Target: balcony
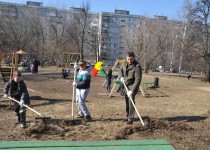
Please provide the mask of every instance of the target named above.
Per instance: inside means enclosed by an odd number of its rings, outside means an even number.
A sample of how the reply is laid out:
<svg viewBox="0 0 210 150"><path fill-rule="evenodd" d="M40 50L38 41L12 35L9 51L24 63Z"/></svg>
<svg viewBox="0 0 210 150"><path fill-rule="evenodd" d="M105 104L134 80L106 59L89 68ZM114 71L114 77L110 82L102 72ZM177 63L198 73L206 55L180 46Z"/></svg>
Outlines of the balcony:
<svg viewBox="0 0 210 150"><path fill-rule="evenodd" d="M102 34L101 36L102 40L103 38L107 39L108 38L108 34Z"/></svg>
<svg viewBox="0 0 210 150"><path fill-rule="evenodd" d="M102 22L110 22L110 19L108 18L104 18L103 17Z"/></svg>
<svg viewBox="0 0 210 150"><path fill-rule="evenodd" d="M104 28L108 28L110 26L107 24L102 24L103 29Z"/></svg>
<svg viewBox="0 0 210 150"><path fill-rule="evenodd" d="M103 33L106 34L108 33L108 30L102 30L102 35Z"/></svg>

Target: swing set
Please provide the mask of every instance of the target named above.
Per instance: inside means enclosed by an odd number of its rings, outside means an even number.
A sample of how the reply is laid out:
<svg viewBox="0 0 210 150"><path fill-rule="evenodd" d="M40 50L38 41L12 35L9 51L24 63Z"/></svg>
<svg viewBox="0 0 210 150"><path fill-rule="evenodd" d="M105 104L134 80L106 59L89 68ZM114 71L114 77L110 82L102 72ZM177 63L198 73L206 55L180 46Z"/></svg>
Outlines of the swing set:
<svg viewBox="0 0 210 150"><path fill-rule="evenodd" d="M65 68L69 67L74 65L75 62L79 62L78 61L81 57L81 53L75 53L67 52L63 52L62 55L62 67Z"/></svg>
<svg viewBox="0 0 210 150"><path fill-rule="evenodd" d="M75 62L78 62L81 57L81 53L75 53L67 52L63 52L62 55L62 60L61 64L62 70L62 78L64 79L69 76L71 80L71 76L73 73L72 74L70 70L71 66L73 66Z"/></svg>

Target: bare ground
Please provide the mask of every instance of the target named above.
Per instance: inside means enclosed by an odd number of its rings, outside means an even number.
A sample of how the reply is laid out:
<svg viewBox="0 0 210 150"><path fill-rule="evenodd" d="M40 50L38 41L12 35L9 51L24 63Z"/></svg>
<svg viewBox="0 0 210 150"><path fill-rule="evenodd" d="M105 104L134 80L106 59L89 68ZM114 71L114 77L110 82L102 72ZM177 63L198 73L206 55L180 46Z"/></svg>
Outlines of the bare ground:
<svg viewBox="0 0 210 150"><path fill-rule="evenodd" d="M149 81L153 81L154 77L159 77L159 88L155 88L144 90L148 97L142 97L140 91L136 98L136 105L144 121L148 128L143 128L136 114L136 120L133 125L128 125L122 121L125 116L125 104L124 99L119 93L115 92L112 98L108 97L105 88L101 88L104 81L104 77L93 77L92 80L90 93L87 99L87 104L91 112L93 122L85 122L84 120L72 119L71 113L72 101L72 80L68 79L61 79L61 75L33 75L23 76L28 88L31 99L31 106L36 110L45 116L53 118L47 122L43 122L34 118L38 116L29 110L27 112L27 122L28 128L22 129L18 126L14 124L16 118L12 110L8 109L8 102L4 100L0 100L0 140L77 140L109 140L132 139L165 139L177 149L188 150L195 150L199 149L206 150L210 149L210 104L209 100L210 94L210 85L196 78L189 80L185 77L173 76L165 74L153 73L149 75L143 75L143 82ZM74 114L77 115L77 108L74 104Z"/></svg>

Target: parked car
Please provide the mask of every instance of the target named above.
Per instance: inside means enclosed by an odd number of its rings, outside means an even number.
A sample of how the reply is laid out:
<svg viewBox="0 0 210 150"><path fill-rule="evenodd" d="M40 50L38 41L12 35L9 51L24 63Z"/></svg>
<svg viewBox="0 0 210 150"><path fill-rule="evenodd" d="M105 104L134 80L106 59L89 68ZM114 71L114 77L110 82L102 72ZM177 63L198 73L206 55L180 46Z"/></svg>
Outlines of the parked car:
<svg viewBox="0 0 210 150"><path fill-rule="evenodd" d="M163 70L159 68L156 68L151 71L153 72L163 72Z"/></svg>

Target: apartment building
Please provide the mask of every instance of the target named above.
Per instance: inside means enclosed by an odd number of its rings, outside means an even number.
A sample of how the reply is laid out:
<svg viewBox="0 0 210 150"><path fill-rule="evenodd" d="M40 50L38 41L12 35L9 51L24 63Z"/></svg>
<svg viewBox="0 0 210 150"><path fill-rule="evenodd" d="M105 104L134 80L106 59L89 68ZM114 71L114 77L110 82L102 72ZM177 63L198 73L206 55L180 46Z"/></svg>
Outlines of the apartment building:
<svg viewBox="0 0 210 150"><path fill-rule="evenodd" d="M126 35L123 31L126 29L129 29L129 32L133 33L141 26L143 21L144 21L145 17L140 15L132 15L129 11L125 10L116 10L112 12L91 13L92 18L88 32L86 39L87 39L84 45L84 53L90 60L96 54L97 59L102 61L108 65L113 65L117 59L122 59L125 57L125 53L127 52L125 40ZM73 13L81 13L82 8L71 8L67 10L58 9L54 7L44 7L42 3L40 2L27 1L27 4L18 4L14 3L0 2L0 15L7 16L13 18L18 18L19 13L27 13L28 15L32 14L32 16L37 16L41 18L44 29L44 33L45 39L50 40L53 28L52 30L51 26L52 24L62 29L61 22L62 21L70 22L73 18ZM152 19L160 19L166 22L169 22L165 16L156 16ZM87 38L92 36L93 31L97 33L97 38L94 42L91 38ZM97 48L94 48L93 44L97 44Z"/></svg>
<svg viewBox="0 0 210 150"><path fill-rule="evenodd" d="M20 16L23 14L24 14L30 17L35 17L35 16L39 17L44 28L45 37L46 39L50 39L50 25L53 24L57 25L59 29L59 25L62 19L69 20L71 20L70 10L61 10L54 7L44 7L42 3L40 2L27 1L27 3L25 4L21 4L4 2L0 2L0 15L1 15L16 19L20 19L17 17Z"/></svg>
<svg viewBox="0 0 210 150"><path fill-rule="evenodd" d="M124 38L125 36L123 30L126 28L128 28L134 32L137 28L139 24L145 17L143 16L137 15L133 15L129 14L129 11L123 10L115 10L115 12L114 13L108 12L101 12L99 18L99 55L100 59L104 61L105 63L109 65L113 65L115 63L116 59L123 59L127 50L125 48Z"/></svg>

